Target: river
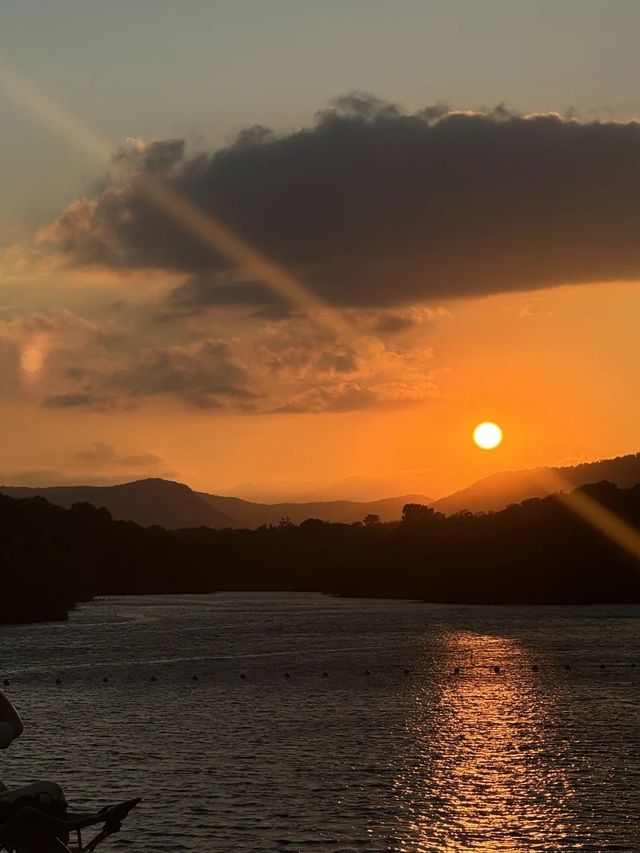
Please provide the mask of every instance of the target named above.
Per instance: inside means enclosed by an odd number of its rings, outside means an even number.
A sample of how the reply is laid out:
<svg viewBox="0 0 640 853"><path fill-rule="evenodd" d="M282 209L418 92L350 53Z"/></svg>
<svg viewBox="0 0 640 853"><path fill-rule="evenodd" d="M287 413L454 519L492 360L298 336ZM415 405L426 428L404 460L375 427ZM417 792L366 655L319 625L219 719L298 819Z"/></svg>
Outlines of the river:
<svg viewBox="0 0 640 853"><path fill-rule="evenodd" d="M68 622L0 628L1 678L11 681L5 690L24 717L25 733L2 756L4 780L9 786L47 778L61 782L73 807L92 807L139 795L143 800L109 850L253 853L280 851L496 851L636 851L640 849L640 607L462 607L288 593L229 593L207 596L103 598L76 608Z"/></svg>

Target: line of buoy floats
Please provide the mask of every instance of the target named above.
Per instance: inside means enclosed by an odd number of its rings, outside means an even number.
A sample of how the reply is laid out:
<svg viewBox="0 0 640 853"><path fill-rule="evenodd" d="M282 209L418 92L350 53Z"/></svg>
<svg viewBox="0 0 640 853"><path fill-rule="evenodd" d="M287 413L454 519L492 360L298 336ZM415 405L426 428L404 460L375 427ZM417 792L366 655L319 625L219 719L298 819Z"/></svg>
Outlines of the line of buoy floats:
<svg viewBox="0 0 640 853"><path fill-rule="evenodd" d="M464 667L457 665L451 671L454 676L460 676L467 671L486 669L496 675L500 675L509 669L499 665L483 664L472 664ZM627 668L637 669L635 661L628 664L609 664L601 663L597 665L600 670ZM567 672L573 670L570 663L556 665ZM535 673L542 672L539 664L533 664L528 668ZM3 687L11 686L11 679L5 678L2 682ZM366 678L373 674L369 668L361 672ZM148 680L153 683L159 682L159 677L154 674ZM198 682L201 677L197 674L193 674L190 679L194 682ZM106 675L100 680L105 684L110 683L111 679ZM284 677L287 681L292 677L290 671L284 671ZM63 684L63 678L57 677L54 682L58 686ZM329 672L325 670L320 674L323 679L329 678ZM247 673L241 672L239 676L240 680L247 680ZM410 675L412 670L404 667L403 672L404 676ZM554 668L548 667L547 672ZM523 666L515 668L522 670Z"/></svg>

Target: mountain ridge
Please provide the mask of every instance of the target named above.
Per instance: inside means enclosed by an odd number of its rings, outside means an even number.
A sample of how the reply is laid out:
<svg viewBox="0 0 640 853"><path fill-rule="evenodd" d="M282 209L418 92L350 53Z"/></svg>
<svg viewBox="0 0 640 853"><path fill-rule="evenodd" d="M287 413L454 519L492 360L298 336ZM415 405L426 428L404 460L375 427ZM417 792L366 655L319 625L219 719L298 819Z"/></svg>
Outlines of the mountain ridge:
<svg viewBox="0 0 640 853"><path fill-rule="evenodd" d="M228 526L231 520L203 501L185 484L159 478L150 478L111 486L92 486L88 485L72 486L29 487L0 485L0 492L16 498L39 496L67 509L76 503L85 502L108 509L114 519L132 521L146 527L155 525L170 528L206 526L217 528Z"/></svg>
<svg viewBox="0 0 640 853"><path fill-rule="evenodd" d="M501 510L510 504L536 497L543 497L560 489L550 486L550 482L561 483L564 491L581 486L606 480L626 489L640 483L640 453L621 456L602 459L570 466L544 466L535 468L498 472L476 481L468 486L432 503L433 508L448 515L465 510L475 513Z"/></svg>
<svg viewBox="0 0 640 853"><path fill-rule="evenodd" d="M309 518L341 523L354 523L369 515L378 515L383 522L400 520L405 503L428 504L438 511L449 515L464 510L477 513L497 510L533 497L542 497L558 490L558 484L567 489L607 480L624 489L640 483L640 453L569 466L545 467L498 472L475 482L465 488L435 501L423 495L409 494L368 501L313 501L305 502L283 501L270 504L193 490L186 484L160 478L149 478L110 486L76 485L33 487L0 485L0 492L13 497L40 496L67 509L75 503L85 502L108 509L114 519L132 521L144 526L155 525L172 529L205 526L217 529L232 528L256 528L265 525L276 525L285 517L296 525Z"/></svg>
<svg viewBox="0 0 640 853"><path fill-rule="evenodd" d="M407 503L431 503L431 499L423 495L410 494L380 499L373 501L347 501L343 500L325 501L264 503L248 501L239 498L216 495L204 492L196 493L220 512L229 513L233 512L234 518L250 527L257 527L267 524L276 524L283 518L288 518L297 525L311 516L325 521L350 523L361 520L368 514L380 515L381 521L395 521L401 518L403 506Z"/></svg>
<svg viewBox="0 0 640 853"><path fill-rule="evenodd" d="M98 507L105 507L116 520L132 521L143 526L160 526L172 529L206 526L216 529L254 527L278 523L285 517L297 524L310 517L318 517L325 521L349 523L361 520L368 514L378 514L383 522L400 519L403 505L410 502L430 503L430 499L420 495L405 495L368 502L346 501L291 502L270 504L255 503L234 497L229 497L194 491L186 484L160 478L148 478L127 483L107 486L77 485L34 487L0 485L0 492L15 498L39 496L67 509L76 503L86 502Z"/></svg>

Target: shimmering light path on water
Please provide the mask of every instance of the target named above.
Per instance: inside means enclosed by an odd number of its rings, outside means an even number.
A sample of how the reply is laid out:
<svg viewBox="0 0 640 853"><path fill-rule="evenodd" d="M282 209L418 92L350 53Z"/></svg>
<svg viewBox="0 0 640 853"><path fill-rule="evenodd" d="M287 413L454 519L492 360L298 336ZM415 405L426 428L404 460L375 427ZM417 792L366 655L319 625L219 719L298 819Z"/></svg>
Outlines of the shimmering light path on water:
<svg viewBox="0 0 640 853"><path fill-rule="evenodd" d="M110 598L80 607L69 623L0 628L1 677L12 681L7 691L23 714L26 734L2 756L4 781L15 785L39 777L59 780L76 806L100 804L139 794L145 799L112 848L159 853L163 851L356 851L570 851L638 850L640 783L640 607L522 608L445 607L398 601L346 600L294 594L225 594L207 597Z"/></svg>

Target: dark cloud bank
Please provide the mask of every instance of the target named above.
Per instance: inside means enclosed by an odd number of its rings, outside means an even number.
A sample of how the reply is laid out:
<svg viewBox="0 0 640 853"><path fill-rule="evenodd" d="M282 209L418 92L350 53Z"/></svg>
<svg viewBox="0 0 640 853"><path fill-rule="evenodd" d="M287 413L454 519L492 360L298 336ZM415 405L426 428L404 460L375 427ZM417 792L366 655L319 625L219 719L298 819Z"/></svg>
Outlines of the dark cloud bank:
<svg viewBox="0 0 640 853"><path fill-rule="evenodd" d="M154 142L117 155L130 160L133 170L147 170L162 176L190 200L222 221L299 278L323 299L338 305L386 306L410 301L539 288L556 284L634 278L640 274L640 242L637 238L637 218L640 211L640 123L581 122L554 115L520 116L499 108L489 113L454 113L435 107L411 115L369 97L352 95L320 114L312 127L280 137L260 127L243 133L231 146L209 155L187 157L181 141ZM184 270L189 280L173 294L174 305L192 309L231 304L263 306L273 298L261 283L235 279L226 262L136 194L134 182L108 186L87 206L71 205L51 230L60 245L78 261Z"/></svg>

